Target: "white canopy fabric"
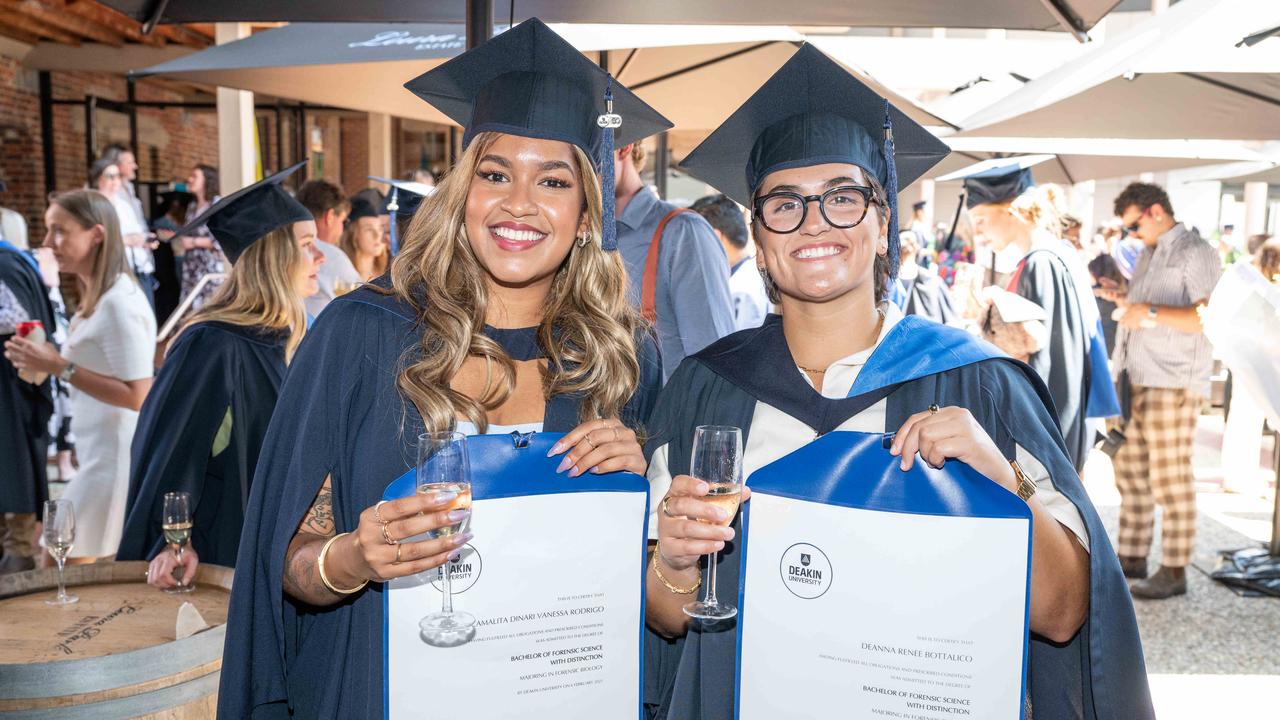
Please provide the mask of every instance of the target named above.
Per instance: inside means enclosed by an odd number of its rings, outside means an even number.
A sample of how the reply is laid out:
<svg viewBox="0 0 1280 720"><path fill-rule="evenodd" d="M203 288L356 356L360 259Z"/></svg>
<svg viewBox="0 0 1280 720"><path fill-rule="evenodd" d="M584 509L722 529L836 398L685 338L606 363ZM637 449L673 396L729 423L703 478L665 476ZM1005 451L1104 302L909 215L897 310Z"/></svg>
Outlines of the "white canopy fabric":
<svg viewBox="0 0 1280 720"><path fill-rule="evenodd" d="M1038 30L1066 30L1078 35L1089 29L1118 4L1120 0L938 0L820 1L781 3L776 0L660 0L605 2L598 0L521 0L513 5L517 20L535 16L548 23L662 24L675 22L704 25L821 25L830 26L999 28ZM465 19L465 0L248 0L169 0L163 4L162 22L208 22L231 21L254 22L377 22L462 23ZM99 0L140 21L148 21L158 6L155 0ZM495 21L506 20L507 3L494 3Z"/></svg>
<svg viewBox="0 0 1280 720"><path fill-rule="evenodd" d="M247 90L312 103L442 123L452 122L403 88L402 84L464 50L463 29L456 25L332 23L294 23L135 72L135 76L157 76ZM602 51L609 51L609 67L616 77L673 122L678 129L710 131L739 106L792 55L804 36L784 27L622 25L554 25L550 27L595 61ZM944 122L860 72L862 79L924 125L940 125Z"/></svg>
<svg viewBox="0 0 1280 720"><path fill-rule="evenodd" d="M1089 50L1055 70L1041 76L996 103L960 121L965 133L978 136L1048 137L1280 139L1280 38L1268 38L1248 47L1240 41L1261 29L1280 25L1280 2L1269 0L1183 0L1166 11Z"/></svg>

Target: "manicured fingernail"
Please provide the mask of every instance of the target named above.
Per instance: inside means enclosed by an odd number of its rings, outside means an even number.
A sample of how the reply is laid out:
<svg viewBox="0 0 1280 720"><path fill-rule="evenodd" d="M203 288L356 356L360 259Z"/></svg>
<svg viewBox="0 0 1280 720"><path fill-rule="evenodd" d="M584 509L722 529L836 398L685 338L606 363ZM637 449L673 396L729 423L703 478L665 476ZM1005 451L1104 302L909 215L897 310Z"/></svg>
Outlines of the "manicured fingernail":
<svg viewBox="0 0 1280 720"><path fill-rule="evenodd" d="M589 472L593 474L601 474L601 470L599 466L595 466L591 468Z"/></svg>
<svg viewBox="0 0 1280 720"><path fill-rule="evenodd" d="M547 457L551 457L560 453L564 450L561 443L557 441L550 449L547 454Z"/></svg>
<svg viewBox="0 0 1280 720"><path fill-rule="evenodd" d="M462 520L469 516L471 510L465 509L456 509L451 511L447 515L448 519L453 522L457 522Z"/></svg>
<svg viewBox="0 0 1280 720"><path fill-rule="evenodd" d="M568 477L576 477L582 474L582 471L575 466L568 472Z"/></svg>
<svg viewBox="0 0 1280 720"><path fill-rule="evenodd" d="M700 482L697 486L697 490L698 494L704 494L709 492L709 485L704 482Z"/></svg>
<svg viewBox="0 0 1280 720"><path fill-rule="evenodd" d="M447 491L435 494L432 496L434 504L441 505L446 504L457 497L457 492Z"/></svg>
<svg viewBox="0 0 1280 720"><path fill-rule="evenodd" d="M453 536L452 541L455 546L463 545L470 541L474 537L474 533L469 532Z"/></svg>
<svg viewBox="0 0 1280 720"><path fill-rule="evenodd" d="M557 473L561 473L573 466L573 462L570 456L566 456L559 465L556 470Z"/></svg>
<svg viewBox="0 0 1280 720"><path fill-rule="evenodd" d="M728 519L728 514L726 510L722 508L716 508L716 515L718 519L723 520Z"/></svg>
<svg viewBox="0 0 1280 720"><path fill-rule="evenodd" d="M902 462L900 464L900 468L902 471L906 471L908 469L908 465L906 459L904 458Z"/></svg>
<svg viewBox="0 0 1280 720"><path fill-rule="evenodd" d="M731 527L726 529L727 531L725 539L728 540L732 540L736 534Z"/></svg>

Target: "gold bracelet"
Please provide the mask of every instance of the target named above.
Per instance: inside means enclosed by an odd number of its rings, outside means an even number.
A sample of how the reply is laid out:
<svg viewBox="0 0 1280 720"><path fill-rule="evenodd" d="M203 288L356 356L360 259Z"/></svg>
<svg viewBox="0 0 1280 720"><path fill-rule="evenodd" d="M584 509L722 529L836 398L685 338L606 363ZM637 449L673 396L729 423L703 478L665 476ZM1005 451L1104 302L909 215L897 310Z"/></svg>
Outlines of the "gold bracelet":
<svg viewBox="0 0 1280 720"><path fill-rule="evenodd" d="M693 586L686 589L678 587L674 585L664 577L659 566L660 546L656 541L651 564L656 577L665 585L670 592L681 595L687 595L695 593L701 585L702 581L701 575L699 574L697 581Z"/></svg>
<svg viewBox="0 0 1280 720"><path fill-rule="evenodd" d="M320 551L317 560L317 565L320 577L325 587L335 594L344 595L348 595L353 594L363 589L369 582L367 579L362 581L358 586L350 589L341 589L332 584L327 577L324 564L326 555L333 543L342 537L351 534L345 532L336 535L325 542Z"/></svg>

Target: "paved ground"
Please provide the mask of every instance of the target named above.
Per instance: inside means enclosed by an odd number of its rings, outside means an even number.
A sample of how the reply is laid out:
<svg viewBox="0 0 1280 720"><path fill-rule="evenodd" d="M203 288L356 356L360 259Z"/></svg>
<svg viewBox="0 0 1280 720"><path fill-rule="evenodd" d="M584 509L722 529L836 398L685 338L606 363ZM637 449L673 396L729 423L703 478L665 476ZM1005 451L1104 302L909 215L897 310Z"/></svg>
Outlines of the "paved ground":
<svg viewBox="0 0 1280 720"><path fill-rule="evenodd" d="M1201 417L1195 460L1198 490L1197 550L1189 576L1189 594L1166 601L1136 601L1136 607L1154 699L1160 720L1178 720L1276 718L1279 714L1276 703L1280 693L1280 598L1248 598L1239 596L1207 577L1216 564L1218 551L1249 546L1269 539L1275 479L1259 460L1259 477L1269 480L1267 496L1249 497L1223 491L1220 467L1221 415L1206 415ZM1105 455L1095 452L1085 470L1086 485L1113 538L1117 527L1119 498L1115 489L1110 461ZM1154 570L1159 558L1158 542L1150 564Z"/></svg>

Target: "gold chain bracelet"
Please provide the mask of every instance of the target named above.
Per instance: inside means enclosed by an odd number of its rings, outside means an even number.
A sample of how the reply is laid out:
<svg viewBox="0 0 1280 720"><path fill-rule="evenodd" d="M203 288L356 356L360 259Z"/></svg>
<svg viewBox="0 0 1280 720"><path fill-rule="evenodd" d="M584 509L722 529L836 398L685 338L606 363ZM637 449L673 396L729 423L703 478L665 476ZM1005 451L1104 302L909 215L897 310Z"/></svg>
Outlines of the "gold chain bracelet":
<svg viewBox="0 0 1280 720"><path fill-rule="evenodd" d="M695 593L701 585L702 581L701 575L699 574L697 581L694 585L686 589L673 585L662 573L659 566L660 548L660 544L655 542L654 551L651 562L654 573L661 583L665 585L670 592L681 595L687 595Z"/></svg>
<svg viewBox="0 0 1280 720"><path fill-rule="evenodd" d="M342 589L337 587L331 583L326 574L324 562L328 551L335 541L344 536L351 533L340 533L331 538L322 546L317 559L317 565L319 574L323 584L332 592L339 595L348 595L353 594L361 590L368 585L368 579L364 580L356 587L349 589Z"/></svg>

